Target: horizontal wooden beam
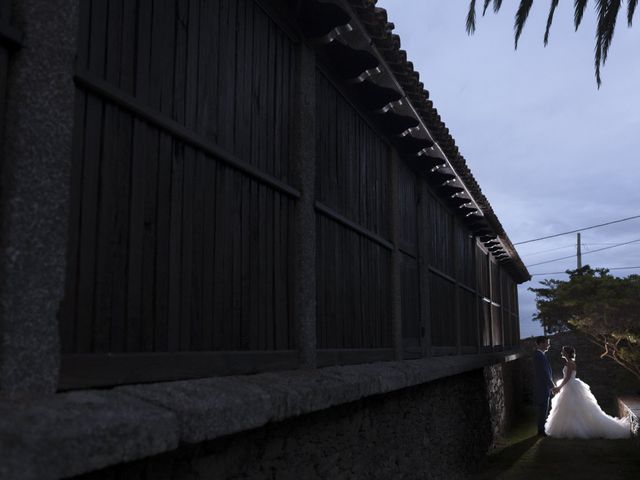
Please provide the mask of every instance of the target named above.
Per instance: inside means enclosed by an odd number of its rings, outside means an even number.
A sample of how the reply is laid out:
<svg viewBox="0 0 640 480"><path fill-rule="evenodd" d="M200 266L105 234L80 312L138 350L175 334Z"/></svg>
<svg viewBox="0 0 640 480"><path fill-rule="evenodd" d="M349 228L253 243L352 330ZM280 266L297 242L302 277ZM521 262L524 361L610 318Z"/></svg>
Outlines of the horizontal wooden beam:
<svg viewBox="0 0 640 480"><path fill-rule="evenodd" d="M22 45L23 39L23 35L21 31L9 24L6 20L0 19L0 45L5 45L13 49L19 49Z"/></svg>
<svg viewBox="0 0 640 480"><path fill-rule="evenodd" d="M360 226L354 222L346 218L331 208L316 200L315 205L316 210L331 219L345 226L359 234L377 243L388 250L393 250L394 248L393 244L371 231Z"/></svg>
<svg viewBox="0 0 640 480"><path fill-rule="evenodd" d="M398 249L400 252L407 256L412 258L417 259L417 253L412 252L407 248L404 246L399 246Z"/></svg>
<svg viewBox="0 0 640 480"><path fill-rule="evenodd" d="M189 145L204 153L221 161L227 165L284 194L296 199L300 198L300 191L262 171L214 144L205 138L170 118L149 107L137 99L93 74L84 70L77 69L75 75L76 85L89 91L108 101L116 104L133 115L169 133Z"/></svg>
<svg viewBox="0 0 640 480"><path fill-rule="evenodd" d="M226 375L249 374L267 371L293 369L298 368L298 352L294 350L285 351L225 352L191 352L92 354L62 354L59 390L66 390L149 382L156 382Z"/></svg>
<svg viewBox="0 0 640 480"><path fill-rule="evenodd" d="M334 365L341 365L358 364L388 361L394 361L394 350L391 348L385 349L321 349L317 350L317 360L318 366L323 367Z"/></svg>
<svg viewBox="0 0 640 480"><path fill-rule="evenodd" d="M457 355L458 351L458 350L457 346L432 346L431 349L432 356L456 355Z"/></svg>
<svg viewBox="0 0 640 480"><path fill-rule="evenodd" d="M471 354L477 354L479 349L477 345L474 346L462 345L460 350L462 355Z"/></svg>

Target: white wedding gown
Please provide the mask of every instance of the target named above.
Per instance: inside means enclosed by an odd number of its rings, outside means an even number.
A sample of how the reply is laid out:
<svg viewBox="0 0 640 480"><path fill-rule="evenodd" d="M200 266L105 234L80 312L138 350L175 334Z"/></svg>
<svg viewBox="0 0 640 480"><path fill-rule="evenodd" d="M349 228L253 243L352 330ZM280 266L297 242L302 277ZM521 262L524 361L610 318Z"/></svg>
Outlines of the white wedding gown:
<svg viewBox="0 0 640 480"><path fill-rule="evenodd" d="M570 379L563 387L558 394L553 397L551 410L545 424L545 431L550 437L565 438L602 438L615 439L628 438L632 435L628 418L621 418L612 417L603 412L587 384L576 378L576 372L573 371ZM566 365L563 370L563 377L567 369Z"/></svg>

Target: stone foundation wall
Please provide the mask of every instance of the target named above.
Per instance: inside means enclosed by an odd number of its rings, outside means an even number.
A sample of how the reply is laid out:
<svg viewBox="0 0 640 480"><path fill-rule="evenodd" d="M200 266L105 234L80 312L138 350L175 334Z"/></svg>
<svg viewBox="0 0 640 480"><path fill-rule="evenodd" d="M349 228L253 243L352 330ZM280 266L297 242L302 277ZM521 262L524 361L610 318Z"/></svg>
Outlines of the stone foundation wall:
<svg viewBox="0 0 640 480"><path fill-rule="evenodd" d="M267 425L261 428L193 445L184 445L173 452L109 468L76 478L85 480L146 479L166 478L177 479L355 479L448 479L465 478L477 465L514 414L514 394L510 392L514 371L519 369L520 360L506 364L492 366L382 395L377 395L322 411Z"/></svg>

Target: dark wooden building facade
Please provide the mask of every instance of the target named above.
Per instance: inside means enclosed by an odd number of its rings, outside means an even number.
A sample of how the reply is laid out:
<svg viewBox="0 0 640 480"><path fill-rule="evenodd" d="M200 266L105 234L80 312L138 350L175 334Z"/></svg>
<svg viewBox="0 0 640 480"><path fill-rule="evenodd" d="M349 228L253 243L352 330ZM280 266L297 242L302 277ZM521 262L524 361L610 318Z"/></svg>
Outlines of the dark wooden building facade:
<svg viewBox="0 0 640 480"><path fill-rule="evenodd" d="M517 285L529 276L471 174L381 12L367 1L167 0L88 0L81 2L76 71L75 128L67 283L60 311L63 389L298 367L304 349L316 366L449 354L459 355L517 348L519 342ZM315 288L313 315L301 326L301 292L311 285ZM313 228L303 228L300 210L312 205ZM311 251L315 262L305 261L305 251Z"/></svg>
<svg viewBox="0 0 640 480"><path fill-rule="evenodd" d="M7 78L9 62L10 57L13 51L21 47L22 39L22 33L12 24L11 5L11 0L0 0L0 151L2 148L2 140L4 135L5 107L7 84Z"/></svg>

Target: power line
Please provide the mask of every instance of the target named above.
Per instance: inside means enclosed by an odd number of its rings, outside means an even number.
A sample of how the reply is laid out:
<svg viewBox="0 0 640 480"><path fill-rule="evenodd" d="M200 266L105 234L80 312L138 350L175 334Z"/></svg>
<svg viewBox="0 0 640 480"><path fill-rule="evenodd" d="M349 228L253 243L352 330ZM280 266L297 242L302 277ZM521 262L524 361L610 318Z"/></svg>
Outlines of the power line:
<svg viewBox="0 0 640 480"><path fill-rule="evenodd" d="M584 255L598 252L630 244L640 242L640 238L632 241L616 244L612 246L600 248L601 249L592 250L583 254ZM527 268L553 262L570 258L575 258L575 255L570 255L568 256L561 257L554 259L550 260L529 265L526 266Z"/></svg>
<svg viewBox="0 0 640 480"><path fill-rule="evenodd" d="M515 243L512 245L519 245L524 244L556 237L560 236L579 232L591 229L609 225L626 221L638 218L640 218L640 214L635 216L629 217L609 222L591 226L569 231L547 236L532 239Z"/></svg>
<svg viewBox="0 0 640 480"><path fill-rule="evenodd" d="M537 273L529 274L532 276L551 275L562 274L566 274L566 271L562 272L555 272ZM629 266L625 267L618 267L606 268L608 270L614 270L635 269L640 269L640 266ZM606 267L596 267L599 268L604 268Z"/></svg>
<svg viewBox="0 0 640 480"><path fill-rule="evenodd" d="M574 248L577 246L574 244L569 244L571 245L566 245L559 247L544 250L531 253L527 253L526 256L528 257L541 254L559 250L567 248Z"/></svg>

